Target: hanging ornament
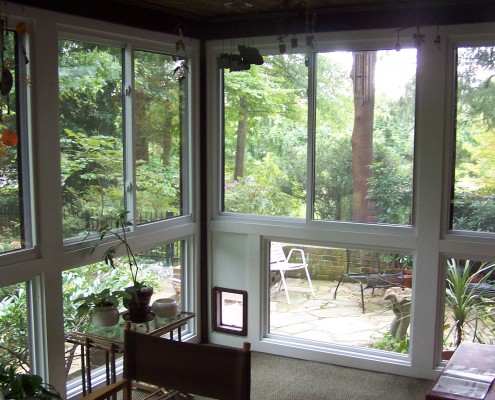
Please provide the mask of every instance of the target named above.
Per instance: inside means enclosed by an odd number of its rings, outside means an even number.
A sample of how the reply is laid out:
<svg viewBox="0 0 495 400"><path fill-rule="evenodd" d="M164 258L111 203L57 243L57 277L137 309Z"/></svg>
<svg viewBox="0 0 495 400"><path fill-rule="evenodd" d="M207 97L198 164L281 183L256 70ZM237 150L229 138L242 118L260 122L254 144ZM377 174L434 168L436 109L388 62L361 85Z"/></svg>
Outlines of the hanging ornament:
<svg viewBox="0 0 495 400"><path fill-rule="evenodd" d="M16 132L11 130L7 130L3 132L2 137L2 143L6 146L16 146L18 142L18 136Z"/></svg>
<svg viewBox="0 0 495 400"><path fill-rule="evenodd" d="M285 45L283 38L286 36L284 35L279 35L278 37L277 35L278 42L279 40L279 46L278 44L279 49L279 53L281 54L285 54L286 52L286 43Z"/></svg>
<svg viewBox="0 0 495 400"><path fill-rule="evenodd" d="M22 36L26 34L28 30L28 27L26 23L22 21L21 21L16 24L16 31L20 38L21 38L20 43L23 43ZM26 50L25 49L24 44L21 44L25 63L26 65L29 63L29 59L28 59Z"/></svg>
<svg viewBox="0 0 495 400"><path fill-rule="evenodd" d="M421 28L417 27L417 31L414 35L413 33L413 39L415 46L418 51L420 51L422 44L425 43L425 35L420 33L420 29Z"/></svg>
<svg viewBox="0 0 495 400"><path fill-rule="evenodd" d="M397 34L397 42L395 46L395 49L398 53L401 49L400 40L400 34L398 29Z"/></svg>
<svg viewBox="0 0 495 400"><path fill-rule="evenodd" d="M296 36L295 37L295 33L291 39L291 48L293 49L298 47L298 40Z"/></svg>
<svg viewBox="0 0 495 400"><path fill-rule="evenodd" d="M24 22L21 21L16 24L16 31L20 37L27 33L27 24Z"/></svg>
<svg viewBox="0 0 495 400"><path fill-rule="evenodd" d="M441 37L439 33L439 28L437 25L437 34L435 38L433 44L434 42L435 48L436 46L438 50L441 50L441 46L440 48L441 42Z"/></svg>
<svg viewBox="0 0 495 400"><path fill-rule="evenodd" d="M173 75L177 75L176 80L180 84L185 81L187 73L189 72L189 68L187 64L187 60L186 47L183 40L183 34L182 29L180 24L175 27L174 34L178 35L178 39L175 43L175 46L177 54L173 56L174 64L174 68Z"/></svg>
<svg viewBox="0 0 495 400"><path fill-rule="evenodd" d="M13 84L13 78L12 74L8 68L8 67L4 66L2 69L0 76L1 79L0 84L0 94L4 96L7 96L11 91Z"/></svg>

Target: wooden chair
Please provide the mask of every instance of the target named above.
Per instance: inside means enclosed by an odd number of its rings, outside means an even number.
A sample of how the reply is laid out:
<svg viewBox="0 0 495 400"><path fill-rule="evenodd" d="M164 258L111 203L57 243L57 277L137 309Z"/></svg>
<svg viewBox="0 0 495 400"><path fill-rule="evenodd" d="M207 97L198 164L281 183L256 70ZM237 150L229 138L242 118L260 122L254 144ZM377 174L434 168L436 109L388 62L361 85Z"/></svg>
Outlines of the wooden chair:
<svg viewBox="0 0 495 400"><path fill-rule="evenodd" d="M135 381L163 389L169 395L164 395L161 399L172 398L175 393L187 393L222 400L250 400L251 372L251 360L250 343L245 342L243 350L228 347L180 342L160 337L130 331L130 322L126 327L124 339L124 377L122 381L101 388L84 397L83 400L97 400L109 398L122 390L124 399L132 399L133 385Z"/></svg>

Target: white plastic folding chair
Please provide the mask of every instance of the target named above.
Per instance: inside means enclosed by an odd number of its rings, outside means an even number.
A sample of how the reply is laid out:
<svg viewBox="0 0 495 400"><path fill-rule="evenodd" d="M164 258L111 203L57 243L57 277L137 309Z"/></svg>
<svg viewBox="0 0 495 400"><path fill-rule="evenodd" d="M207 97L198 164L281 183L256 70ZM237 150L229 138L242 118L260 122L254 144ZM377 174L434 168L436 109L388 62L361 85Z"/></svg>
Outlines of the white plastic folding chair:
<svg viewBox="0 0 495 400"><path fill-rule="evenodd" d="M281 242L271 242L270 263L270 270L280 272L281 280L279 287L279 292L283 286L286 295L287 303L291 305L285 274L287 271L291 271L304 268L313 297L315 297L315 294L310 275L308 269L308 265L306 261L304 250L297 248L291 248L286 258ZM294 253L299 253L301 262L289 262Z"/></svg>

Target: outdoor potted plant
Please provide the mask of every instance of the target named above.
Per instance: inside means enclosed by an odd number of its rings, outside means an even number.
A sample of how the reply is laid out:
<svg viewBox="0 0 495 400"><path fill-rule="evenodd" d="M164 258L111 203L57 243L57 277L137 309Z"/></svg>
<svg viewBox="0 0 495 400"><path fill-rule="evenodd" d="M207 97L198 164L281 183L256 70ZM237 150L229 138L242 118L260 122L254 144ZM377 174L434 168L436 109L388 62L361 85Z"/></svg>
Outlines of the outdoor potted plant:
<svg viewBox="0 0 495 400"><path fill-rule="evenodd" d="M408 254L402 254L397 257L397 261L400 266L402 266L403 284L404 287L408 288L412 288L412 273L413 259L412 255Z"/></svg>
<svg viewBox="0 0 495 400"><path fill-rule="evenodd" d="M119 313L118 308L120 300L124 301L132 299L132 295L125 291L110 291L110 289L103 289L102 291L95 293L76 299L74 303L81 303L77 309L77 314L80 318L89 313L91 314L91 320L94 325L106 327L116 325L119 320Z"/></svg>
<svg viewBox="0 0 495 400"><path fill-rule="evenodd" d="M112 245L106 249L103 255L103 259L106 264L114 268L123 264L127 268L131 278L132 285L126 288L125 291L130 294L130 298L123 299L123 304L129 311L128 315L123 316L129 319L133 322L145 322L149 320L150 314L150 302L153 292L153 288L138 280L139 266L135 256L127 239L126 230L128 226L132 226L132 222L128 221L127 218L129 211L123 210L117 214L111 224L106 224L98 230L99 236L99 241L92 247L92 253L100 245L104 242L107 235L113 236L117 239L117 243ZM123 246L125 253L121 263L116 260L116 256L118 249Z"/></svg>
<svg viewBox="0 0 495 400"><path fill-rule="evenodd" d="M26 373L16 372L15 367L13 366L6 367L2 365L0 367L0 399L10 400L39 399L62 399L59 393L54 389L52 385L43 382L41 376Z"/></svg>
<svg viewBox="0 0 495 400"><path fill-rule="evenodd" d="M478 321L483 304L482 297L478 288L482 286L491 274L486 272L494 270L495 265L491 263L483 263L475 272L472 267L476 264L469 260L462 262L455 259L451 259L447 261L446 311L446 318L445 329L451 329L447 334L447 338L452 331L454 338L454 347L457 348L468 333L472 334L473 338L477 338ZM449 326L452 322L453 326Z"/></svg>

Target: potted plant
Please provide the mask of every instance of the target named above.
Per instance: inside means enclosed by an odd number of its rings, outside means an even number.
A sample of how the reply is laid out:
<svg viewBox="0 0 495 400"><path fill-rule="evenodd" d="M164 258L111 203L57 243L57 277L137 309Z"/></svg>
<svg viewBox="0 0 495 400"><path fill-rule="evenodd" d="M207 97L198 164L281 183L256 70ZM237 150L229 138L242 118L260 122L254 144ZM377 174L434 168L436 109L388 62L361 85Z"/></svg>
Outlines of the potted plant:
<svg viewBox="0 0 495 400"><path fill-rule="evenodd" d="M125 291L111 291L107 288L99 292L93 293L87 296L81 297L75 300L75 303L81 303L77 309L77 314L80 318L90 313L92 324L99 326L112 326L117 324L119 320L119 313L118 308L121 298L123 302L132 298L131 294Z"/></svg>
<svg viewBox="0 0 495 400"><path fill-rule="evenodd" d="M100 245L104 242L107 235L113 236L117 239L117 243L106 249L103 255L103 259L107 265L116 268L116 255L119 248L123 246L125 251L123 259L123 264L128 269L132 284L124 290L131 295L129 299L123 299L123 304L129 311L128 318L133 322L144 322L149 319L150 311L150 302L153 292L153 288L144 284L138 280L139 266L135 256L127 239L126 230L128 226L132 226L132 222L128 221L127 218L129 211L123 210L116 215L112 224L106 224L98 230L99 236L99 241L92 247L92 253Z"/></svg>
<svg viewBox="0 0 495 400"><path fill-rule="evenodd" d="M402 268L403 282L403 286L407 288L412 288L412 275L413 259L412 255L408 254L401 254L396 259L398 263Z"/></svg>
<svg viewBox="0 0 495 400"><path fill-rule="evenodd" d="M10 400L11 399L15 400L34 399L62 399L59 393L49 384L44 383L41 377L37 375L33 375L25 373L17 372L13 366L6 367L2 365L0 368L0 399Z"/></svg>
<svg viewBox="0 0 495 400"><path fill-rule="evenodd" d="M480 267L474 271L472 267L476 264L469 260L463 262L453 259L447 260L446 291L446 316L447 320L446 325L446 329L450 328L449 321L453 323L451 330L453 332L455 349L457 348L465 337L470 329L474 339L476 338L479 315L483 304L482 297L478 289L488 278L491 274L486 272L493 270L495 266L491 263L482 263Z"/></svg>

